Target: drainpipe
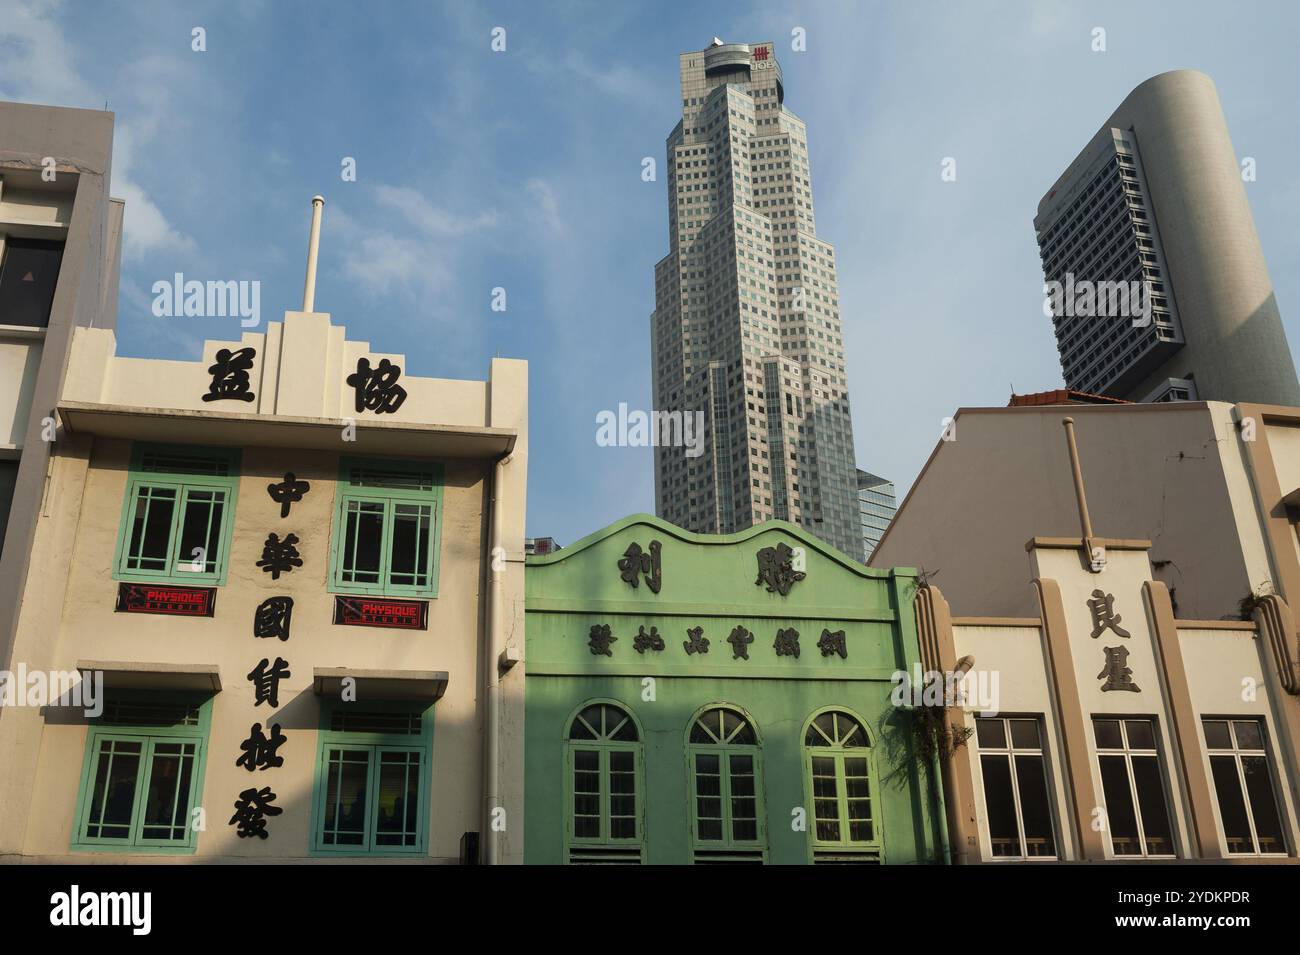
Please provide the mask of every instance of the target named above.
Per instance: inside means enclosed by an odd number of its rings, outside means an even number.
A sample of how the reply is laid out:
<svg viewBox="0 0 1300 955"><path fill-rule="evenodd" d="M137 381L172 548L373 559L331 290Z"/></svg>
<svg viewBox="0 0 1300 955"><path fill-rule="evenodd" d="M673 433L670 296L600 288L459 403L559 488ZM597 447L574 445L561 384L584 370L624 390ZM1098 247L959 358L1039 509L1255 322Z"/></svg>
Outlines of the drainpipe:
<svg viewBox="0 0 1300 955"><path fill-rule="evenodd" d="M965 827L961 819L962 803L955 761L956 749L941 758L944 801L945 844L947 849L946 861L952 864L968 864L969 851L965 838ZM973 656L967 655L957 662L952 672L955 678L962 678L973 669L975 661ZM950 713L961 717L961 708L954 703L950 705L945 691L943 714L945 726L951 726Z"/></svg>
<svg viewBox="0 0 1300 955"><path fill-rule="evenodd" d="M505 465L511 460L511 454L505 454L494 463L490 498L488 584L484 665L486 710L484 807L482 824L483 864L498 865L500 852L498 834L494 827L494 811L500 804L500 774L499 770L501 693L500 686L500 656L504 647L502 602L502 591L507 558L502 542L500 511L500 497ZM512 824L521 825L523 820L514 820Z"/></svg>

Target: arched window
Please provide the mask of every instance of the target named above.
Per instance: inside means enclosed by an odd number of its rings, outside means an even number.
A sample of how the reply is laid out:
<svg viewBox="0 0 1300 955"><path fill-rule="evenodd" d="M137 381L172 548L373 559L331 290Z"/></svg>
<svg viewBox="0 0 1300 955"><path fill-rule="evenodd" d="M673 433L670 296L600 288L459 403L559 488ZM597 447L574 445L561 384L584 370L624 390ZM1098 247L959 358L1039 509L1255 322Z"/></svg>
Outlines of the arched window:
<svg viewBox="0 0 1300 955"><path fill-rule="evenodd" d="M763 816L759 742L756 730L748 718L736 709L719 705L697 714L689 730L687 751L693 786L692 811L695 862L763 861Z"/></svg>
<svg viewBox="0 0 1300 955"><path fill-rule="evenodd" d="M567 831L569 861L574 862L620 862L639 863L642 858L641 790L642 752L639 730L630 713L618 704L610 702L593 702L583 707L574 717L569 725L565 771L569 813Z"/></svg>
<svg viewBox="0 0 1300 955"><path fill-rule="evenodd" d="M812 836L814 861L879 861L880 842L873 812L870 763L870 740L866 729L860 720L843 711L829 710L816 715L808 725L804 738L805 768L813 805Z"/></svg>

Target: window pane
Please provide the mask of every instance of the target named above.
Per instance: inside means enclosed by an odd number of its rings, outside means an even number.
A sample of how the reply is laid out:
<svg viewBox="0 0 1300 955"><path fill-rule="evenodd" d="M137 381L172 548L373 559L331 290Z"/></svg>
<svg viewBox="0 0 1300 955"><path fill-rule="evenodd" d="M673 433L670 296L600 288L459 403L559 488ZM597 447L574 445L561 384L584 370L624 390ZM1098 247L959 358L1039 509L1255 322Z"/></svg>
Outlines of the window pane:
<svg viewBox="0 0 1300 955"><path fill-rule="evenodd" d="M87 838L125 839L130 837L130 826L135 800L135 789L140 766L141 742L105 739L100 741L95 783L91 800L91 807L85 834Z"/></svg>
<svg viewBox="0 0 1300 955"><path fill-rule="evenodd" d="M420 753L416 751L385 751L380 752L379 788L377 796L375 845L381 846L413 847L417 845L417 828L420 775Z"/></svg>
<svg viewBox="0 0 1300 955"><path fill-rule="evenodd" d="M629 750L612 750L608 752L610 781L610 838L621 839L636 839L636 797L635 754Z"/></svg>
<svg viewBox="0 0 1300 955"><path fill-rule="evenodd" d="M719 756L712 754L695 754L696 813L697 821L697 839L717 841L723 839L720 763Z"/></svg>
<svg viewBox="0 0 1300 955"><path fill-rule="evenodd" d="M822 746L831 745L834 739L834 713L827 712L819 715L815 718L806 735L805 744L811 746Z"/></svg>
<svg viewBox="0 0 1300 955"><path fill-rule="evenodd" d="M729 760L729 779L731 791L732 832L733 838L738 841L751 841L757 839L757 821L756 795L753 756L732 754Z"/></svg>
<svg viewBox="0 0 1300 955"><path fill-rule="evenodd" d="M431 509L429 505L406 504L394 504L393 533L390 551L390 583L394 585L426 587L429 581L427 570L431 521Z"/></svg>
<svg viewBox="0 0 1300 955"><path fill-rule="evenodd" d="M127 562L128 569L169 572L168 561L176 493L175 488L145 487L138 488Z"/></svg>
<svg viewBox="0 0 1300 955"><path fill-rule="evenodd" d="M821 841L836 842L841 841L841 834L839 817L838 782L836 771L836 761L833 757L814 756L811 760L813 797L814 797L814 817L817 839Z"/></svg>
<svg viewBox="0 0 1300 955"><path fill-rule="evenodd" d="M1124 756L1099 756L1106 812L1106 818L1111 837L1114 855L1142 855L1142 847L1139 841L1136 814L1133 804L1126 762ZM1112 722L1118 734L1118 724L1113 721L1097 721L1099 740L1101 735L1100 726L1101 722Z"/></svg>
<svg viewBox="0 0 1300 955"><path fill-rule="evenodd" d="M347 750L331 747L327 752L327 789L322 838L326 846L355 846L364 844L366 819L365 797L370 754L369 750Z"/></svg>
<svg viewBox="0 0 1300 955"><path fill-rule="evenodd" d="M36 327L47 327L60 269L64 245L61 241L55 241L9 237L4 246L3 264L0 268L0 324Z"/></svg>
<svg viewBox="0 0 1300 955"><path fill-rule="evenodd" d="M1173 854L1171 827L1158 760L1155 756L1132 756L1134 779L1137 791L1147 854Z"/></svg>
<svg viewBox="0 0 1300 955"><path fill-rule="evenodd" d="M597 736L590 725L583 717L586 711L575 718L571 725L569 737L572 740L595 740Z"/></svg>
<svg viewBox="0 0 1300 955"><path fill-rule="evenodd" d="M987 719L981 718L976 720L977 740L981 748L1006 748L1006 740L1005 725L1001 719Z"/></svg>
<svg viewBox="0 0 1300 955"><path fill-rule="evenodd" d="M1248 817L1237 768L1237 762L1234 756L1210 756L1210 763L1224 831L1229 853L1254 853L1255 849L1251 836Z"/></svg>
<svg viewBox="0 0 1300 955"><path fill-rule="evenodd" d="M1232 741L1227 721L1219 720L1204 720L1203 725L1207 747L1213 749L1232 749Z"/></svg>
<svg viewBox="0 0 1300 955"><path fill-rule="evenodd" d="M1004 856L1017 857L1023 855L1016 819L1014 798L1009 757L1001 755L981 755L981 761L986 809L989 825L992 852L995 857Z"/></svg>
<svg viewBox="0 0 1300 955"><path fill-rule="evenodd" d="M600 838L600 754L598 750L579 749L574 751L574 834L580 838Z"/></svg>
<svg viewBox="0 0 1300 955"><path fill-rule="evenodd" d="M346 517L344 531L344 551L342 575L343 581L349 583L378 583L380 579L382 537L383 533L384 504L375 502L347 501L346 506Z"/></svg>
<svg viewBox="0 0 1300 955"><path fill-rule="evenodd" d="M145 839L163 839L184 842L187 836L189 797L194 761L195 745L191 743L156 743L153 748L141 835Z"/></svg>
<svg viewBox="0 0 1300 955"><path fill-rule="evenodd" d="M188 490L185 495L180 542L175 557L180 572L216 573L225 495L223 491ZM194 552L200 548L203 554L201 564Z"/></svg>
<svg viewBox="0 0 1300 955"><path fill-rule="evenodd" d="M1266 853L1285 853L1286 849L1279 812L1266 757L1260 756L1241 756L1242 767L1246 782L1247 793L1259 843L1259 851Z"/></svg>
<svg viewBox="0 0 1300 955"><path fill-rule="evenodd" d="M747 721L734 712L723 710L725 741L735 744L752 745L757 742L752 729Z"/></svg>
<svg viewBox="0 0 1300 955"><path fill-rule="evenodd" d="M1123 743L1120 730L1119 721L1098 719L1093 722L1097 748L1108 749L1122 749Z"/></svg>
<svg viewBox="0 0 1300 955"><path fill-rule="evenodd" d="M1233 728L1235 732L1238 748L1242 750L1263 750L1263 737L1260 722L1253 720L1248 721L1233 721Z"/></svg>
<svg viewBox="0 0 1300 955"><path fill-rule="evenodd" d="M1010 724L1011 738L1013 747L1027 749L1039 749L1040 745L1039 725L1037 719L1011 719Z"/></svg>
<svg viewBox="0 0 1300 955"><path fill-rule="evenodd" d="M622 742L637 742L638 736L635 723L627 713L614 707L607 707L607 733L610 739Z"/></svg>
<svg viewBox="0 0 1300 955"><path fill-rule="evenodd" d="M857 757L845 757L843 763L845 797L849 822L849 840L858 842L869 841L873 838L873 827L871 819L871 807L869 795L868 766L868 759Z"/></svg>
<svg viewBox="0 0 1300 955"><path fill-rule="evenodd" d="M1130 749L1155 750L1154 726L1151 720L1130 720L1125 722L1128 739L1128 745Z"/></svg>
<svg viewBox="0 0 1300 955"><path fill-rule="evenodd" d="M1044 757L1035 755L1017 755L1015 759L1016 778L1020 800L1021 812L1026 844L1026 855L1049 857L1056 855L1050 803L1047 789ZM1015 733L1013 722L1013 738Z"/></svg>

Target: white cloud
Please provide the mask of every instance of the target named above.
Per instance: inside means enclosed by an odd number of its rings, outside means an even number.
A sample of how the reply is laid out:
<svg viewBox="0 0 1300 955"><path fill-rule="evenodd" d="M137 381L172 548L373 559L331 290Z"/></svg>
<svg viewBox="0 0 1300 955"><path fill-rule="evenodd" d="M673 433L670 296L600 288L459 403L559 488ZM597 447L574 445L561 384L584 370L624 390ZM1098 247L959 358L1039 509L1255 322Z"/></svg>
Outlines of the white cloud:
<svg viewBox="0 0 1300 955"><path fill-rule="evenodd" d="M566 225L561 212L560 203L551 185L543 180L534 178L529 180L526 185L527 190L534 198L542 218L546 225L555 232L562 233L566 231Z"/></svg>
<svg viewBox="0 0 1300 955"><path fill-rule="evenodd" d="M135 141L134 126L124 124L116 131L112 194L125 200L123 256L130 261L138 261L149 251L162 248L192 251L196 248L193 239L172 227L162 212L145 191L127 172L131 167L133 145Z"/></svg>
<svg viewBox="0 0 1300 955"><path fill-rule="evenodd" d="M106 97L85 80L74 67L82 55L63 33L58 23L67 13L59 1L17 3L0 1L0 98L37 104L97 109L103 107ZM171 63L157 56L131 63L124 71L124 86L119 90L132 108L125 118L117 118L111 194L126 201L124 227L124 258L137 260L149 251L160 248L194 248L193 240L171 226L163 212L133 175L133 148L138 144L146 146L169 112L168 75Z"/></svg>
<svg viewBox="0 0 1300 955"><path fill-rule="evenodd" d="M379 205L397 214L424 234L431 236L456 236L489 228L497 224L497 216L494 210L470 216L459 215L433 206L422 192L412 188L380 185L373 188Z"/></svg>
<svg viewBox="0 0 1300 955"><path fill-rule="evenodd" d="M325 214L332 218L343 250L343 273L373 297L400 296L417 299L431 299L442 295L451 285L453 274L449 261L453 251L449 245L438 242L426 233L411 232L401 233L373 224L381 218L373 214L363 222L339 207ZM378 203L392 207L393 193L403 191L382 186L390 191L386 197L378 197Z"/></svg>

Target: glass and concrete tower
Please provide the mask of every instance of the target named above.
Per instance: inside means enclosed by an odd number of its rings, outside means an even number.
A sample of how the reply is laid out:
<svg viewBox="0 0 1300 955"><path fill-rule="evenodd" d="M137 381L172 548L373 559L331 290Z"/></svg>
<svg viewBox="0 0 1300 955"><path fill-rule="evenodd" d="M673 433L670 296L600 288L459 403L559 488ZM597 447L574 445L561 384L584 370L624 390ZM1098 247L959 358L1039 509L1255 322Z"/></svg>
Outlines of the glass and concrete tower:
<svg viewBox="0 0 1300 955"><path fill-rule="evenodd" d="M716 38L707 49L680 56L682 118L666 140L670 253L656 265L656 308L651 318L654 406L659 411L704 415L703 451L661 438L655 453L657 514L692 531L727 533L771 519L791 520L852 556L863 552L856 496L852 433L833 247L816 236L805 125L784 104L785 89L772 43L726 44Z"/></svg>
<svg viewBox="0 0 1300 955"><path fill-rule="evenodd" d="M1213 82L1201 72L1181 70L1161 74L1142 83L1127 97L1040 201L1034 223L1046 280L1064 285L1066 300L1091 292L1077 283L1122 282L1150 302L1149 316L1099 317L1086 308L1053 317L1064 379L1068 389L1137 401L1193 399L1300 405L1300 388L1251 213L1241 172Z"/></svg>
<svg viewBox="0 0 1300 955"><path fill-rule="evenodd" d="M858 468L856 475L864 562L868 561L897 511L896 489L891 481Z"/></svg>

